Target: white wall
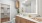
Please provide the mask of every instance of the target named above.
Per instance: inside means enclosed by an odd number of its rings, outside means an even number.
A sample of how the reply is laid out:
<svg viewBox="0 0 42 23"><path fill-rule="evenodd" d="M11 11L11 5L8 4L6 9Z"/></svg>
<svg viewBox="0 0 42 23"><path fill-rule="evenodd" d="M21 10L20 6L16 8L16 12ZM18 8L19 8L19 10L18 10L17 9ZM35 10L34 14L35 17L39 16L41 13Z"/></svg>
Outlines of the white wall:
<svg viewBox="0 0 42 23"><path fill-rule="evenodd" d="M17 13L17 10L15 8L15 2L10 0L0 0L1 3L10 5L10 13L11 19L14 18Z"/></svg>
<svg viewBox="0 0 42 23"><path fill-rule="evenodd" d="M1 17L1 8L0 9L0 19ZM1 3L0 6L1 7Z"/></svg>
<svg viewBox="0 0 42 23"><path fill-rule="evenodd" d="M41 15L42 17L42 0L37 0L37 9L38 7L37 11L38 15ZM35 1L34 0L34 4L35 6ZM32 9L34 7L34 6L33 5ZM33 1L32 2L33 4ZM34 8L34 9L35 9L36 8Z"/></svg>
<svg viewBox="0 0 42 23"><path fill-rule="evenodd" d="M42 0L39 0L39 7L38 5L39 9L39 15L41 15L42 17Z"/></svg>

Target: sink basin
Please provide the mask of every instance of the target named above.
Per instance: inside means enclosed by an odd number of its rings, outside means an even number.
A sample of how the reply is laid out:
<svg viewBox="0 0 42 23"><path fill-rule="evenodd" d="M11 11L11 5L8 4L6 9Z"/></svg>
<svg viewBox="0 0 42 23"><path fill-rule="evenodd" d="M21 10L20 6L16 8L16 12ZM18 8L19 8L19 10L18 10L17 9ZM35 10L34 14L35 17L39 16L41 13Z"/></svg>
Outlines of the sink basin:
<svg viewBox="0 0 42 23"><path fill-rule="evenodd" d="M36 18L32 18L32 19L42 22L42 17L34 17Z"/></svg>

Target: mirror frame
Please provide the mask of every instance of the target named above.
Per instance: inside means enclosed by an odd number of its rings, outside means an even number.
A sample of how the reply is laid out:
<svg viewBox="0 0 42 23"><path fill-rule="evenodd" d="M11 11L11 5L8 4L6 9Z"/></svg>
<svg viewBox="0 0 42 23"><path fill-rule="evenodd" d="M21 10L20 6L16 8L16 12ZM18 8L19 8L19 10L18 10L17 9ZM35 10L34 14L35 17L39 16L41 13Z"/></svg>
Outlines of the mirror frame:
<svg viewBox="0 0 42 23"><path fill-rule="evenodd" d="M38 10L38 6L37 6L37 0L36 0L36 13L27 13L27 14L37 14L38 12L37 10ZM26 13L26 12L22 12L22 13ZM19 0L20 1L20 0ZM20 12L21 13L21 12Z"/></svg>

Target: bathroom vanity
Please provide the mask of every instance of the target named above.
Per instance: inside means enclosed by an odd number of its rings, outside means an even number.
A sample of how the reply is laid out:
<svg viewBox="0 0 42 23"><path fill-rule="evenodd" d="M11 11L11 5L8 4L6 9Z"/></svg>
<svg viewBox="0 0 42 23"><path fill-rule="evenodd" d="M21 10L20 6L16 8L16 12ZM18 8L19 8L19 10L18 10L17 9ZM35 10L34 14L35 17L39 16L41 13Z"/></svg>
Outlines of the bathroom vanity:
<svg viewBox="0 0 42 23"><path fill-rule="evenodd" d="M18 15L17 15L15 20L16 22L17 23L42 23L42 22L38 21L35 20L30 18L31 17L28 17L24 16L26 17Z"/></svg>
<svg viewBox="0 0 42 23"><path fill-rule="evenodd" d="M35 22L28 20L25 19L20 17L16 16L16 23L35 23Z"/></svg>
<svg viewBox="0 0 42 23"><path fill-rule="evenodd" d="M39 0L19 0L20 3L20 8L19 8L19 11L21 15L18 15L16 16L16 23L42 23L42 17L34 17L38 15L39 16L39 15L42 16L42 12L41 11L42 11L42 8L40 6L41 6L40 3L38 3L39 2ZM34 14L34 15L32 15L33 17L32 18L30 18L31 16L24 15L24 16L22 15L23 12L24 14L27 13L27 14ZM38 2L36 3L36 1L38 1ZM39 4L39 5L36 4ZM27 3L28 2L28 3ZM40 5L40 6L39 6ZM38 6L38 7L37 6ZM40 8L39 7L40 7Z"/></svg>

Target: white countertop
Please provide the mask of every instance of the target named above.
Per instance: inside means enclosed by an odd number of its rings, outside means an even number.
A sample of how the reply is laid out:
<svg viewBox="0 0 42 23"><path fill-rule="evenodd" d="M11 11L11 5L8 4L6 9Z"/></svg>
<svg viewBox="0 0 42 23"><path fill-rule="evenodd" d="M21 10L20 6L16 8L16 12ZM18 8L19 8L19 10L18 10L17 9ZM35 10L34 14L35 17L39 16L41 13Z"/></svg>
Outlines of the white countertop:
<svg viewBox="0 0 42 23"><path fill-rule="evenodd" d="M18 16L25 19L38 23L42 23L42 22L37 21L25 16L20 15L16 15Z"/></svg>

